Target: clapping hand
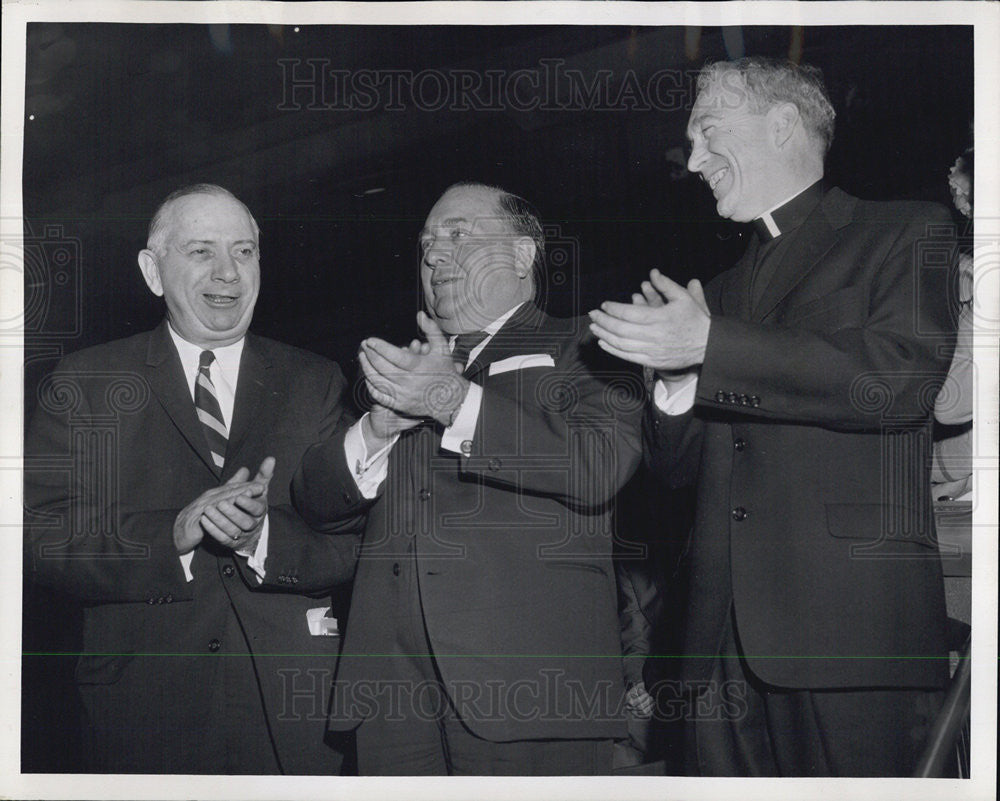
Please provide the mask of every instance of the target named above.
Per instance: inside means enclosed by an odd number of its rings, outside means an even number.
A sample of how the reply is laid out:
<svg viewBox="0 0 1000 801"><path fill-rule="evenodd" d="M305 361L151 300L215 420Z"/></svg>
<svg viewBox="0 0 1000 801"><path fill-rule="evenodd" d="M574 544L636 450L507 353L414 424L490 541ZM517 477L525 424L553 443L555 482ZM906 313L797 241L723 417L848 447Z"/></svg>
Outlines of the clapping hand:
<svg viewBox="0 0 1000 801"><path fill-rule="evenodd" d="M366 379L369 392L377 404L407 417L421 419L432 418L447 426L464 399L470 383L461 376L451 356L446 338L435 321L422 311L417 314L418 325L426 336L426 343L415 340L407 347L397 347L379 338L368 338L362 342L359 360Z"/></svg>
<svg viewBox="0 0 1000 801"><path fill-rule="evenodd" d="M274 471L275 459L267 456L262 462L253 480L249 480L249 470L242 466L224 485L205 491L180 512L175 520L173 533L175 546L180 554L188 553L200 543L206 533L221 544L231 549L252 550L258 540L267 512L267 496L268 486Z"/></svg>
<svg viewBox="0 0 1000 801"><path fill-rule="evenodd" d="M592 332L597 336L601 347L614 356L660 371L680 370L701 364L704 359L711 317L700 282L694 279L684 288L656 270L652 270L649 281L643 282L640 293L634 293L631 304L608 301L601 304L601 309L590 312Z"/></svg>

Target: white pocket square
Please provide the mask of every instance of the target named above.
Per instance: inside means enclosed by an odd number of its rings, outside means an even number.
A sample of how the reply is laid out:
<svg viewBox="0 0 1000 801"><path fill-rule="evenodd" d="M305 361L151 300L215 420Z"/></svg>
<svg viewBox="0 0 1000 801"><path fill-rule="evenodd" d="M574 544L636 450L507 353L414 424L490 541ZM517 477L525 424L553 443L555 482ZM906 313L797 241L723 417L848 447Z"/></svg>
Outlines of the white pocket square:
<svg viewBox="0 0 1000 801"><path fill-rule="evenodd" d="M306 610L306 617L309 631L312 636L339 636L340 633L337 619L331 616L332 612L332 607L320 607Z"/></svg>
<svg viewBox="0 0 1000 801"><path fill-rule="evenodd" d="M530 367L554 367L555 363L553 359L549 354L541 353L531 354L517 355L493 362L489 366L489 375L494 375L509 371L523 369Z"/></svg>

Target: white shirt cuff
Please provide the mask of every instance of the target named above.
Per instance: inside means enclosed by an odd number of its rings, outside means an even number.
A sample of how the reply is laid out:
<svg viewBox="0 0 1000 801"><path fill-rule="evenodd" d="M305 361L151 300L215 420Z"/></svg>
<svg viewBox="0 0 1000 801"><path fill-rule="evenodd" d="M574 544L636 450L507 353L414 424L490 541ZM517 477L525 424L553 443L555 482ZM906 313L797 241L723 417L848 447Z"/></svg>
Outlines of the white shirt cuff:
<svg viewBox="0 0 1000 801"><path fill-rule="evenodd" d="M442 436L441 445L443 449L458 453L463 453L462 443L473 440L480 411L482 399L482 386L470 381L469 389L450 426L444 429Z"/></svg>
<svg viewBox="0 0 1000 801"><path fill-rule="evenodd" d="M681 415L689 411L694 406L697 390L698 372L691 372L679 380L667 382L662 380L657 380L654 386L654 402L659 411L671 416Z"/></svg>
<svg viewBox="0 0 1000 801"><path fill-rule="evenodd" d="M241 550L236 551L237 554L247 558L248 567L253 570L256 575L258 583L263 583L265 576L265 565L267 554L269 526L269 517L265 515L260 536L255 549L252 553Z"/></svg>
<svg viewBox="0 0 1000 801"><path fill-rule="evenodd" d="M186 581L189 582L193 580L193 575L190 568L194 555L194 550L192 550L187 553L179 556Z"/></svg>
<svg viewBox="0 0 1000 801"><path fill-rule="evenodd" d="M395 434L388 444L369 458L361 429L365 414L359 421L349 428L345 436L344 447L347 464L362 496L368 499L375 498L379 487L387 476L389 452L400 436Z"/></svg>

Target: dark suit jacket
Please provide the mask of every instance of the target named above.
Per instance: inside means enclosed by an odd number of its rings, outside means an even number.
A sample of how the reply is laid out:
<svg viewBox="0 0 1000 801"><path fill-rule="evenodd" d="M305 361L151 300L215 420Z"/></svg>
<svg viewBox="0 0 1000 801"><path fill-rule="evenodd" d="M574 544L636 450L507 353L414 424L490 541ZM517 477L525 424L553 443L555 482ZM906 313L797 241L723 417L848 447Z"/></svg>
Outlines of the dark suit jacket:
<svg viewBox="0 0 1000 801"><path fill-rule="evenodd" d="M395 562L415 558L424 623L444 686L472 733L495 742L537 738L602 738L625 735L620 706L624 692L612 551L610 502L638 464L642 378L601 356L582 319L556 320L527 305L512 317L465 373L484 388L476 433L464 456L440 449L441 429L426 424L403 434L391 451L387 477L375 502L362 499L345 463L342 436L308 450L293 485L293 497L305 518L320 528L367 510L367 522L331 718L331 728L351 727L380 707L362 698L378 675L376 655L391 652L394 626L380 605L392 587ZM534 363L518 368L506 358L539 353Z"/></svg>
<svg viewBox="0 0 1000 801"><path fill-rule="evenodd" d="M288 483L308 445L330 436L340 422L343 378L338 366L316 355L248 334L242 357L223 481L244 465L253 473L267 454L276 457L277 467L269 488L269 546L263 586L242 559L207 537L194 553L191 582L186 582L171 533L176 514L204 491L219 484L175 348L164 322L156 330L70 354L41 386L39 404L26 441L26 576L82 598L85 606L83 648L76 674L92 729L88 734L102 769L119 772L216 772L222 769L218 741L247 725L271 731L283 769L290 773L336 773L340 759L322 744L326 688L335 665L338 639L309 635L305 610L329 605L329 587L352 578L355 537L331 537L311 530L289 504ZM213 693L237 684L246 689L245 705L218 719ZM238 738L229 745L239 754Z"/></svg>
<svg viewBox="0 0 1000 801"><path fill-rule="evenodd" d="M677 484L697 479L698 501L690 552L691 594L684 647L686 676L706 678L732 601L743 654L751 670L766 683L795 688L940 685L948 675L943 587L928 495L930 455L929 412L951 356L946 285L955 253L947 211L929 203L867 203L832 188L797 232L756 310L750 308L749 291L757 237L742 260L706 288L713 317L693 414L675 418L653 412L646 430L654 468Z"/></svg>

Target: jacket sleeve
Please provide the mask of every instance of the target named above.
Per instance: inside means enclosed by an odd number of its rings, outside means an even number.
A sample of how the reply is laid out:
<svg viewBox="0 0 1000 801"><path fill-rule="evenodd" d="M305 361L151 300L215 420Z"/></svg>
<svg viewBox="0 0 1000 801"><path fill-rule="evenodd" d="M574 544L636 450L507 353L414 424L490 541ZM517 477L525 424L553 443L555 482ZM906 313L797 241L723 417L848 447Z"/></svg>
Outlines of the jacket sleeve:
<svg viewBox="0 0 1000 801"><path fill-rule="evenodd" d="M291 494L294 507L311 527L320 532L347 532L356 533L363 530L368 510L376 499L364 499L346 462L344 443L347 427L343 426L332 436L310 447L304 455L292 481Z"/></svg>
<svg viewBox="0 0 1000 801"><path fill-rule="evenodd" d="M922 264L922 243L931 227L945 228L951 222L943 208L926 204L903 224L877 264L864 263L874 257L870 252L857 252L859 282L820 301L829 307L814 310L812 318L786 318L783 325L759 323L715 315L712 320L707 349L698 386L698 403L744 415L850 430L878 430L885 419L919 419L927 416L948 366L953 339L947 300L948 270ZM847 314L848 324L838 325L837 311Z"/></svg>
<svg viewBox="0 0 1000 801"><path fill-rule="evenodd" d="M263 587L308 593L324 591L353 578L360 541L360 529L355 519L341 520L332 525L314 527L294 508L287 473L283 485L275 486L274 480L269 491L269 533ZM339 440L354 419L345 412L342 400L346 382L338 366L331 364L331 371L322 405L323 411L317 434L318 441L326 441L340 434ZM246 567L242 560L238 560L241 569ZM348 536L330 536L343 533Z"/></svg>
<svg viewBox="0 0 1000 801"><path fill-rule="evenodd" d="M143 602L168 597L177 601L193 597L173 542L172 527L180 508L138 509L112 503L109 483L112 479L102 448L100 431L74 430L70 419L99 422L103 411L96 407L112 391L105 383L88 380L88 373L65 359L43 385L38 405L25 439L24 485L25 577L92 603L111 602Z"/></svg>

